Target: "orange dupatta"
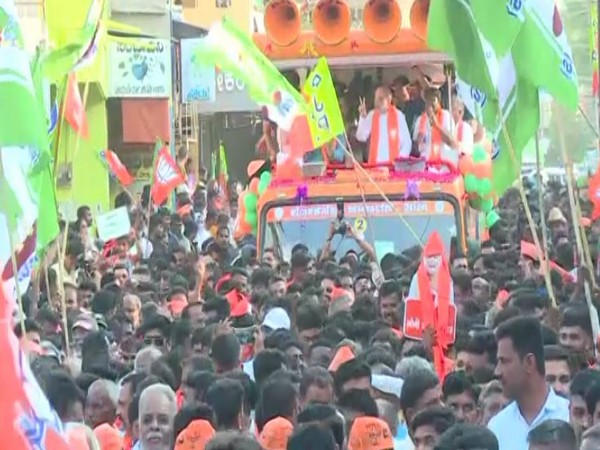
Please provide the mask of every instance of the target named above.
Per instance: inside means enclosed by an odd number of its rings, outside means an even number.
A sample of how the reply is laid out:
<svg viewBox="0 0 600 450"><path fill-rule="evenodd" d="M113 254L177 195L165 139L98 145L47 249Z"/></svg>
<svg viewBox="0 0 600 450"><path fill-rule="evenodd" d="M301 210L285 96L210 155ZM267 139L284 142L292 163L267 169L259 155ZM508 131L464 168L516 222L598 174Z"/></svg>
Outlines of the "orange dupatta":
<svg viewBox="0 0 600 450"><path fill-rule="evenodd" d="M431 151L429 159L433 161L440 161L441 157L440 150L443 144L443 140L440 131L436 128L430 125L431 129ZM423 113L420 118L419 129L419 134L422 136L426 136L427 132L427 125L429 124L429 120L426 113ZM443 124L443 111L444 111L441 107L436 114L436 120L441 127Z"/></svg>
<svg viewBox="0 0 600 450"><path fill-rule="evenodd" d="M398 159L400 142L398 126L398 115L395 107L391 106L387 112L387 126L388 134L389 162ZM376 164L378 159L379 151L379 146L380 122L381 112L378 108L373 111L372 124L372 128L369 149L369 155L368 164Z"/></svg>
<svg viewBox="0 0 600 450"><path fill-rule="evenodd" d="M423 258L441 255L442 261L437 276L437 309L434 303L430 278L426 270L424 262L419 265L417 273L417 279L422 311L422 324L423 328L432 325L436 331L437 339L433 347L434 364L439 377L443 380L449 369L444 353L450 344L448 332L451 277L445 254L444 245L439 234L433 231L423 251Z"/></svg>

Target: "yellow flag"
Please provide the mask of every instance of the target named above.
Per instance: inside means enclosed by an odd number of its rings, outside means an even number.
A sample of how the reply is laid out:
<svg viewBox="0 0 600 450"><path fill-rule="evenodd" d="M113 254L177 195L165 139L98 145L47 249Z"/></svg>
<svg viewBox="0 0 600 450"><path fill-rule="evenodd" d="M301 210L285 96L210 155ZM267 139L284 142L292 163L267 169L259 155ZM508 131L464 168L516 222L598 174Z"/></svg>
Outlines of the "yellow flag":
<svg viewBox="0 0 600 450"><path fill-rule="evenodd" d="M315 148L319 147L339 136L345 134L345 128L334 86L326 58L322 57L307 78L303 89L303 93L307 103L307 107L308 121L312 140Z"/></svg>

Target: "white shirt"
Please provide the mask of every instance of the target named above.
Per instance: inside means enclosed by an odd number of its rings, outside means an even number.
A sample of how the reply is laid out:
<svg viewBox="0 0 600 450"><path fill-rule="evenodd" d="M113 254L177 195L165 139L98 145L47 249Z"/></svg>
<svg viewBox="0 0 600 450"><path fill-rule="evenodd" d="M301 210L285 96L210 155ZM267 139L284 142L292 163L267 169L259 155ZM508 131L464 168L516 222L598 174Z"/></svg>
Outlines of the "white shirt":
<svg viewBox="0 0 600 450"><path fill-rule="evenodd" d="M413 138L418 144L422 157L428 160L432 152L432 127L426 115L423 114L416 120L414 129ZM442 159L458 165L458 152L452 149L451 147L444 143L441 150L440 155ZM454 130L453 118L448 110L442 110L442 122L440 126L449 133L452 134L451 130ZM423 119L425 122L425 135L421 137L421 141L418 141Z"/></svg>
<svg viewBox="0 0 600 450"><path fill-rule="evenodd" d="M474 137L472 128L469 123L463 121L456 126L455 133L455 137L459 142L460 148L461 151L467 154L472 154L473 149L474 145ZM462 125L462 135L459 140L459 130Z"/></svg>
<svg viewBox="0 0 600 450"><path fill-rule="evenodd" d="M377 145L378 150L376 163L390 162L389 136L387 113L381 113L379 119L379 137ZM405 117L403 113L396 109L397 119L397 129L399 133L399 144L400 146L398 156L403 157L409 157L411 152L412 141ZM366 117L360 116L356 132L356 137L358 141L365 142L369 139L372 130L374 110L368 113Z"/></svg>
<svg viewBox="0 0 600 450"><path fill-rule="evenodd" d="M527 438L529 431L546 420L553 419L558 419L569 423L569 401L557 395L552 388L549 388L547 399L537 417L533 420L531 424L527 424L521 413L516 401L510 402L503 410L490 420L488 427L494 434L498 440L499 444L499 450L528 450Z"/></svg>

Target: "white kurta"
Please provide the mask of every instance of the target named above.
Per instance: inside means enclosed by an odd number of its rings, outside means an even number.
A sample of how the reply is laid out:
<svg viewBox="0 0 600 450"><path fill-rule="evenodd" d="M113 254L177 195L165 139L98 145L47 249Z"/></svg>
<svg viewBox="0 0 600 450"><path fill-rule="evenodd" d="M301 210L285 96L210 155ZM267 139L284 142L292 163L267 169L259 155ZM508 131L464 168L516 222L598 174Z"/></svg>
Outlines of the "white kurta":
<svg viewBox="0 0 600 450"><path fill-rule="evenodd" d="M379 133L377 158L376 163L382 163L389 162L390 158L388 120L386 113L381 113L379 119ZM411 137L404 114L400 111L396 109L397 119L398 122L397 127L399 134L399 151L398 156L403 157L409 157L411 152L412 145L412 141ZM372 130L374 110L368 113L366 117L360 117L356 132L356 139L361 142L365 142L369 139Z"/></svg>
<svg viewBox="0 0 600 450"><path fill-rule="evenodd" d="M413 139L417 141L421 156L428 159L432 153L432 127L426 115L422 114L416 121L413 134ZM442 159L458 165L458 152L451 148L451 147L444 143L441 149L440 155ZM442 123L440 124L444 130L451 134L454 127L452 116L447 110L442 110ZM423 127L423 121L425 121L424 127L426 132L419 142L419 137L420 131Z"/></svg>

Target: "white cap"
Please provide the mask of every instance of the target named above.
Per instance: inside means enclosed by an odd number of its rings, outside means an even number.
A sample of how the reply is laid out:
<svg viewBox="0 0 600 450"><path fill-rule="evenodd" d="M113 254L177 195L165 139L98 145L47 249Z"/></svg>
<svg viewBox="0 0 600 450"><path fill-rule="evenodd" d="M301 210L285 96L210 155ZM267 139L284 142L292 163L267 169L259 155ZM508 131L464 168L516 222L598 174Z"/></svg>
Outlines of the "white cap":
<svg viewBox="0 0 600 450"><path fill-rule="evenodd" d="M268 311L263 321L262 326L270 328L272 330L276 330L281 329L290 330L291 326L290 318L288 314L283 308L279 307L274 307Z"/></svg>

